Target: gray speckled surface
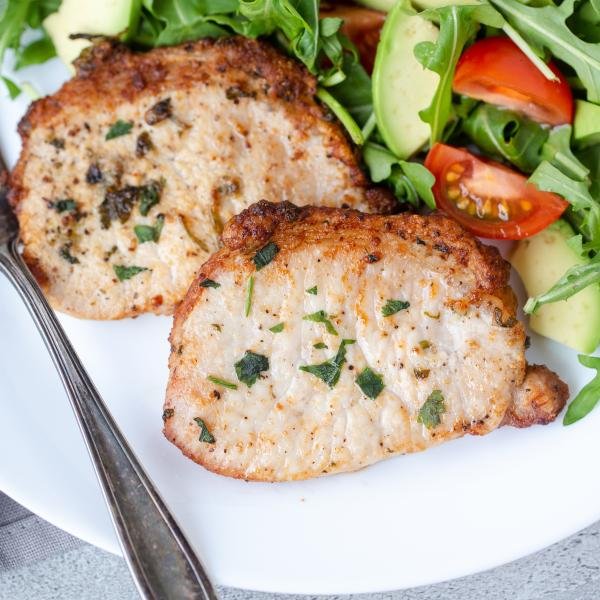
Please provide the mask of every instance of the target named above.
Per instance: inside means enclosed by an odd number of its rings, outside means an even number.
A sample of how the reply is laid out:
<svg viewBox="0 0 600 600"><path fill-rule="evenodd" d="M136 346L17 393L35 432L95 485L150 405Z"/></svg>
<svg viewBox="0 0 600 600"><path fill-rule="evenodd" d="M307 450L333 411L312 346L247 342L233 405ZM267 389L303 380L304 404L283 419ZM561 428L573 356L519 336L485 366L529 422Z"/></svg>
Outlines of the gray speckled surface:
<svg viewBox="0 0 600 600"><path fill-rule="evenodd" d="M537 554L483 573L431 586L380 594L349 596L355 600L500 600L598 600L600 596L600 522ZM34 562L25 567L0 573L0 600L135 600L137 596L123 560L84 543L80 547L57 554L40 562ZM276 595L221 588L219 592L223 600L272 600ZM302 596L278 596L279 600L291 600Z"/></svg>

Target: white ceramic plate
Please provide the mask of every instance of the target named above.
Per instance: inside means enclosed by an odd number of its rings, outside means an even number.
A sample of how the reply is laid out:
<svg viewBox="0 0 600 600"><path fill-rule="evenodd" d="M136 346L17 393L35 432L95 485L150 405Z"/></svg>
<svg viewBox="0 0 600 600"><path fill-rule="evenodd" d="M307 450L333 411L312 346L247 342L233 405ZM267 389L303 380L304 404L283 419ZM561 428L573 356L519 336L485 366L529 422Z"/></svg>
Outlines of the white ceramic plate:
<svg viewBox="0 0 600 600"><path fill-rule="evenodd" d="M144 317L120 322L85 322L62 316L61 321L124 434L218 583L250 589L296 593L345 593L390 590L431 583L476 572L521 557L569 535L600 518L600 471L595 467L600 450L600 409L573 427L565 428L559 423L523 430L504 428L484 438L468 437L419 454L391 459L357 473L288 484L247 483L212 475L182 456L161 434L161 411L167 372L169 318ZM51 363L26 312L8 283L0 278L0 399L3 411L0 444L0 488L45 519L94 544L116 553L118 547L79 433ZM592 375L577 365L575 353L534 336L528 360L549 364L576 390ZM0 148L11 166L20 149L15 127L28 102L23 97L16 102L0 100ZM64 68L56 62L21 73L43 92L52 92L66 76Z"/></svg>

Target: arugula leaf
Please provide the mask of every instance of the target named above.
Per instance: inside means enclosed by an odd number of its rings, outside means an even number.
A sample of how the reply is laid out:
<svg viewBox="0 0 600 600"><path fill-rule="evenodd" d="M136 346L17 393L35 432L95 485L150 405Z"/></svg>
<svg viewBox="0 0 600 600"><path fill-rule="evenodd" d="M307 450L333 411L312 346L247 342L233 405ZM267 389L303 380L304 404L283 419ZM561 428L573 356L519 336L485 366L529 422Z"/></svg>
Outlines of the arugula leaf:
<svg viewBox="0 0 600 600"><path fill-rule="evenodd" d="M553 4L538 7L525 5L517 0L489 0L499 10L517 31L523 35L529 42L546 49L554 56L573 68L587 90L587 97L591 102L600 102L600 46L586 42L580 39L570 30L565 21L573 14L575 0L564 0L558 7Z"/></svg>
<svg viewBox="0 0 600 600"><path fill-rule="evenodd" d="M250 387L256 382L260 373L269 369L269 361L266 356L247 350L244 356L238 361L234 365L237 377L243 383Z"/></svg>
<svg viewBox="0 0 600 600"><path fill-rule="evenodd" d="M330 109L346 129L352 140L357 145L362 145L364 142L364 138L360 128L349 112L333 95L320 86L317 90L316 96Z"/></svg>
<svg viewBox="0 0 600 600"><path fill-rule="evenodd" d="M279 251L279 247L274 242L270 242L257 251L252 260L253 260L257 270L260 270L270 263L274 258Z"/></svg>
<svg viewBox="0 0 600 600"><path fill-rule="evenodd" d="M582 388L570 404L563 419L563 425L570 425L581 419L591 412L600 399L600 357L582 355L578 355L578 359L581 365L596 370L596 374L593 379Z"/></svg>
<svg viewBox="0 0 600 600"><path fill-rule="evenodd" d="M110 140L129 134L133 126L133 121L126 122L120 119L119 119L110 127L105 137L105 140Z"/></svg>
<svg viewBox="0 0 600 600"><path fill-rule="evenodd" d="M570 146L572 133L572 129L571 125L563 125L552 129L547 140L542 149L541 156L563 172L566 176L579 181L586 181L591 171L573 154Z"/></svg>
<svg viewBox="0 0 600 600"><path fill-rule="evenodd" d="M268 329L273 333L279 333L283 331L285 326L286 325L282 322L271 327Z"/></svg>
<svg viewBox="0 0 600 600"><path fill-rule="evenodd" d="M358 376L356 379L356 383L367 397L372 399L376 399L384 388L385 387L382 376L373 371L370 367L366 367Z"/></svg>
<svg viewBox="0 0 600 600"><path fill-rule="evenodd" d="M19 96L22 92L22 89L15 83L10 79L1 75L0 79L1 78L5 85L7 89L10 99L13 100Z"/></svg>
<svg viewBox="0 0 600 600"><path fill-rule="evenodd" d="M436 207L432 189L436 179L424 165L399 159L386 147L370 142L364 146L363 155L366 164L369 169L371 178L375 183L384 182L390 186L398 200L407 202L414 206L418 206L421 198L432 211Z"/></svg>
<svg viewBox="0 0 600 600"><path fill-rule="evenodd" d="M56 51L52 42L48 35L44 32L43 37L30 43L29 45L19 49L16 55L15 70L17 70L29 66L43 63L57 55Z"/></svg>
<svg viewBox="0 0 600 600"><path fill-rule="evenodd" d="M355 340L343 339L337 352L334 357L320 364L300 366L299 369L303 371L311 374L325 382L330 388L334 388L340 378L342 366L346 361L346 346L355 343Z"/></svg>
<svg viewBox="0 0 600 600"><path fill-rule="evenodd" d="M140 243L153 242L158 242L163 228L165 219L163 215L158 215L155 226L141 225L136 225L134 228L134 232L137 238Z"/></svg>
<svg viewBox="0 0 600 600"><path fill-rule="evenodd" d="M488 104L482 103L462 121L462 131L483 151L487 154L507 160L523 172L531 172L538 166L542 159L542 149L549 135L548 129L513 111L502 109Z"/></svg>
<svg viewBox="0 0 600 600"><path fill-rule="evenodd" d="M456 65L465 46L475 36L480 23L494 27L502 27L504 20L499 13L488 4L478 5L446 6L421 12L420 16L430 20L439 21L440 31L437 42L421 42L414 47L414 54L418 61L426 68L437 73L441 77L431 105L420 113L420 118L431 126L430 144L442 140L444 131L452 113L452 83Z"/></svg>
<svg viewBox="0 0 600 600"><path fill-rule="evenodd" d="M144 267L136 266L113 265L113 269L119 281L124 281L129 279L142 272L150 270Z"/></svg>
<svg viewBox="0 0 600 600"><path fill-rule="evenodd" d="M537 186L540 190L552 192L561 196L571 204L571 209L577 218L577 227L588 240L600 240L600 205L591 195L587 183L573 180L547 161L543 161L536 169L529 179L530 182Z"/></svg>
<svg viewBox="0 0 600 600"><path fill-rule="evenodd" d="M221 284L211 279L207 278L206 278L201 281L199 285L204 288L216 288L214 289L221 287Z"/></svg>
<svg viewBox="0 0 600 600"><path fill-rule="evenodd" d="M210 432L207 426L201 418L197 417L193 419L197 424L200 428L200 432L199 441L205 443L214 444L216 441L214 437Z"/></svg>
<svg viewBox="0 0 600 600"><path fill-rule="evenodd" d="M441 416L446 410L446 408L443 393L438 389L432 391L420 409L417 418L417 422L424 424L429 430L437 426L441 423Z"/></svg>
<svg viewBox="0 0 600 600"><path fill-rule="evenodd" d="M327 332L333 335L338 335L337 331L330 320L328 319L327 314L324 310L320 310L316 312L305 316L304 315L303 320L311 321L316 323L320 323L324 324Z"/></svg>
<svg viewBox="0 0 600 600"><path fill-rule="evenodd" d="M219 378L215 376L209 375L207 378L208 380L216 385L219 385L229 389L235 390L239 389L238 388L237 384L235 384L226 380Z"/></svg>
<svg viewBox="0 0 600 600"><path fill-rule="evenodd" d="M411 304L407 301L388 299L386 303L382 308L382 314L384 317L388 317L402 310L408 309Z"/></svg>
<svg viewBox="0 0 600 600"><path fill-rule="evenodd" d="M595 259L588 263L575 265L567 270L563 275L548 291L533 298L529 298L524 307L524 312L528 314L534 313L540 306L569 298L590 285L596 284L600 282L600 254Z"/></svg>

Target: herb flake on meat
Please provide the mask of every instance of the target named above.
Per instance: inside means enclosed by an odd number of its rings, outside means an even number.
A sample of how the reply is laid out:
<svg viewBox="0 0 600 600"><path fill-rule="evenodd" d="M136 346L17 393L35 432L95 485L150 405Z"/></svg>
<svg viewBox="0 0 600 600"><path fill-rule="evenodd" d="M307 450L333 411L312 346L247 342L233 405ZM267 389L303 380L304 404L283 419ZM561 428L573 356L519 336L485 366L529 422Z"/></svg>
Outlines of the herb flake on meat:
<svg viewBox="0 0 600 600"><path fill-rule="evenodd" d="M141 272L148 271L149 269L145 267L135 266L113 265L113 269L120 282L130 279Z"/></svg>
<svg viewBox="0 0 600 600"><path fill-rule="evenodd" d="M234 365L237 377L243 383L250 387L255 383L260 373L269 370L269 361L266 356L247 350L244 356L238 361Z"/></svg>
<svg viewBox="0 0 600 600"><path fill-rule="evenodd" d="M285 326L286 325L282 322L268 329L273 333L279 333L283 331Z"/></svg>
<svg viewBox="0 0 600 600"><path fill-rule="evenodd" d="M417 422L424 424L429 430L437 426L441 423L441 415L446 412L446 408L443 393L438 389L432 391L418 412Z"/></svg>
<svg viewBox="0 0 600 600"><path fill-rule="evenodd" d="M129 134L133 127L133 121L126 122L120 119L111 126L105 137L106 140L110 140Z"/></svg>
<svg viewBox="0 0 600 600"><path fill-rule="evenodd" d="M318 349L326 349L329 347L323 342L318 342L314 344L313 343L313 348Z"/></svg>
<svg viewBox="0 0 600 600"><path fill-rule="evenodd" d="M149 133L145 131L138 136L136 141L135 154L137 158L143 158L154 147Z"/></svg>
<svg viewBox="0 0 600 600"><path fill-rule="evenodd" d="M144 225L136 225L134 228L134 232L137 238L140 243L153 242L158 242L163 228L165 219L163 215L159 215L154 226Z"/></svg>
<svg viewBox="0 0 600 600"><path fill-rule="evenodd" d="M246 295L245 306L244 313L247 318L250 314L252 305L254 286L254 276L250 276L248 283Z"/></svg>
<svg viewBox="0 0 600 600"><path fill-rule="evenodd" d="M337 352L334 357L320 364L300 366L299 369L303 371L311 374L325 382L330 388L334 388L340 377L343 364L346 362L346 346L355 343L355 340L347 339L343 339Z"/></svg>
<svg viewBox="0 0 600 600"><path fill-rule="evenodd" d="M167 98L166 99L159 101L146 111L144 118L148 125L154 125L172 116L171 98Z"/></svg>
<svg viewBox="0 0 600 600"><path fill-rule="evenodd" d="M78 209L77 202L70 198L64 198L66 199L61 199L51 202L50 205L56 212L60 213L67 212L72 213L76 213Z"/></svg>
<svg viewBox="0 0 600 600"><path fill-rule="evenodd" d="M366 367L356 378L356 383L367 397L372 399L376 399L385 387L382 376L373 371L370 367Z"/></svg>
<svg viewBox="0 0 600 600"><path fill-rule="evenodd" d="M307 289L306 288L306 293L313 295L317 295L318 293L318 288L316 285L312 287Z"/></svg>
<svg viewBox="0 0 600 600"><path fill-rule="evenodd" d="M201 418L197 417L194 420L200 428L200 432L199 441L205 443L214 444L216 441L214 437L210 432L207 426Z"/></svg>
<svg viewBox="0 0 600 600"><path fill-rule="evenodd" d="M214 289L221 287L221 284L211 279L207 278L205 278L199 283L200 287L207 288L216 288Z"/></svg>
<svg viewBox="0 0 600 600"><path fill-rule="evenodd" d="M257 252L252 259L255 265L257 270L260 270L270 263L274 259L275 255L280 251L279 247L274 242L270 242L259 250Z"/></svg>
<svg viewBox="0 0 600 600"><path fill-rule="evenodd" d="M321 323L325 325L326 331L332 335L338 335L337 331L328 317L327 313L323 310L316 311L318 312L303 316L303 320L310 321L317 323Z"/></svg>
<svg viewBox="0 0 600 600"><path fill-rule="evenodd" d="M99 211L102 228L106 229L110 228L111 222L118 219L121 223L125 223L129 218L133 209L134 205L138 198L139 188L132 186L127 186L119 190L110 190L106 192L104 200L100 206Z"/></svg>
<svg viewBox="0 0 600 600"><path fill-rule="evenodd" d="M175 412L173 408L167 408L163 410L162 418L164 422L173 417Z"/></svg>
<svg viewBox="0 0 600 600"><path fill-rule="evenodd" d="M382 314L385 318L393 315L402 310L409 308L410 304L408 301L389 299L386 303L382 308Z"/></svg>
<svg viewBox="0 0 600 600"><path fill-rule="evenodd" d="M91 163L86 173L86 182L93 185L99 183L103 180L103 174L99 167L96 163Z"/></svg>
<svg viewBox="0 0 600 600"><path fill-rule="evenodd" d="M140 200L140 213L142 216L146 216L152 207L159 203L162 186L159 182L154 181L139 188Z"/></svg>
<svg viewBox="0 0 600 600"><path fill-rule="evenodd" d="M229 389L235 390L239 389L238 388L237 384L228 381L211 375L206 378L210 381L215 384Z"/></svg>
<svg viewBox="0 0 600 600"><path fill-rule="evenodd" d="M65 260L71 264L77 264L80 262L79 259L71 254L71 248L69 244L65 244L60 247L59 251L59 255Z"/></svg>

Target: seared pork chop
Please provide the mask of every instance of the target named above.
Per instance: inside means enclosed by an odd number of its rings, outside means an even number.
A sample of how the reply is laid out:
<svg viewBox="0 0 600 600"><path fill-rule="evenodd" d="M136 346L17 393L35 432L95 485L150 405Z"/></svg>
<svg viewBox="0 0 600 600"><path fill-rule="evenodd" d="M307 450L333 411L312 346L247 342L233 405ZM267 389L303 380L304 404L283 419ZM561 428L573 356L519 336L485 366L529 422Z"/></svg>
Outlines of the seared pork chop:
<svg viewBox="0 0 600 600"><path fill-rule="evenodd" d="M545 367L528 367L525 361L525 328L515 319L516 301L508 285L509 267L495 248L484 246L447 217L406 214L394 216L365 215L358 212L260 202L232 220L223 231L224 247L206 262L175 315L171 338L170 374L163 417L165 435L188 456L215 473L252 480L284 481L355 470L395 454L419 451L466 434L484 435L504 423L522 427L552 421L564 406L568 393L567 386Z"/></svg>
<svg viewBox="0 0 600 600"><path fill-rule="evenodd" d="M316 80L300 64L282 55L266 43L235 37L135 53L118 44L102 43L78 61L78 75L55 94L35 102L19 126L24 148L12 176L12 201L19 218L26 259L55 308L84 318L114 319L146 312L171 313L183 296L200 266L217 247L221 224L252 203L264 198L275 201L302 198L306 203L353 207L365 211L388 212L394 201L387 195L370 189L357 158L341 127L315 100Z"/></svg>

